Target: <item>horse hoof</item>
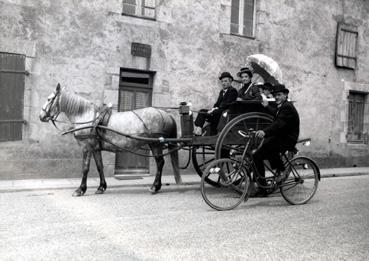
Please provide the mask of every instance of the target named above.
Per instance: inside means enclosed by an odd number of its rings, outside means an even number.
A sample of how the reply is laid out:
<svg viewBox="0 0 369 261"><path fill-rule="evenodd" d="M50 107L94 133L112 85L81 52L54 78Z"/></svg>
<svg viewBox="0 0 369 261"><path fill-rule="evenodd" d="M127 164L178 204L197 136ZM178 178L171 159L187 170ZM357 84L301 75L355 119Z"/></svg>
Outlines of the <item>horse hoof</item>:
<svg viewBox="0 0 369 261"><path fill-rule="evenodd" d="M80 191L76 190L77 191L73 191L75 192L71 195L74 197L78 197L83 196L85 192Z"/></svg>
<svg viewBox="0 0 369 261"><path fill-rule="evenodd" d="M155 194L160 190L155 187L150 187L152 188L149 188L150 193L153 194Z"/></svg>
<svg viewBox="0 0 369 261"><path fill-rule="evenodd" d="M104 194L105 190L101 189L97 189L95 193L96 194Z"/></svg>

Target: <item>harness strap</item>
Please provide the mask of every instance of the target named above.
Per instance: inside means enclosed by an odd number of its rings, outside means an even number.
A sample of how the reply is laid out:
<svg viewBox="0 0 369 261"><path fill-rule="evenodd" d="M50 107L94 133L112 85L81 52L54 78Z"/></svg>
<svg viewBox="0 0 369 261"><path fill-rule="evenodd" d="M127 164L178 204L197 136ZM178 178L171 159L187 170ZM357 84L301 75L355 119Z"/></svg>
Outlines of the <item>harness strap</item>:
<svg viewBox="0 0 369 261"><path fill-rule="evenodd" d="M148 134L151 134L150 130L147 128L147 126L141 117L133 110L132 109L132 113L136 115L136 116L143 124L145 129L147 130Z"/></svg>
<svg viewBox="0 0 369 261"><path fill-rule="evenodd" d="M108 123L112 112L112 108L104 105L104 107L100 110L99 115L100 116L96 117L94 122L92 125L91 133L93 133L97 138L99 140L100 146L101 148L101 135L106 131L103 129L98 129L98 126L107 126Z"/></svg>
<svg viewBox="0 0 369 261"><path fill-rule="evenodd" d="M166 125L165 122L164 117L160 111L161 110L159 110L155 108L156 110L160 115L162 119L162 130L165 130Z"/></svg>

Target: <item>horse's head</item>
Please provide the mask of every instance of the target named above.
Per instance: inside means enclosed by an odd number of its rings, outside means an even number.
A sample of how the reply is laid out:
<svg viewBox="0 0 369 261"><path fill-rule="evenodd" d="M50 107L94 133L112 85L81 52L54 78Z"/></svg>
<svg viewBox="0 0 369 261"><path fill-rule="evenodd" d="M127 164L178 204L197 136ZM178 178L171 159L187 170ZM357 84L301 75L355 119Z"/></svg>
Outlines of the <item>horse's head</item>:
<svg viewBox="0 0 369 261"><path fill-rule="evenodd" d="M42 122L47 122L50 120L56 120L60 112L59 99L60 101L61 89L59 82L54 92L49 95L47 100L43 106L42 107L39 117Z"/></svg>

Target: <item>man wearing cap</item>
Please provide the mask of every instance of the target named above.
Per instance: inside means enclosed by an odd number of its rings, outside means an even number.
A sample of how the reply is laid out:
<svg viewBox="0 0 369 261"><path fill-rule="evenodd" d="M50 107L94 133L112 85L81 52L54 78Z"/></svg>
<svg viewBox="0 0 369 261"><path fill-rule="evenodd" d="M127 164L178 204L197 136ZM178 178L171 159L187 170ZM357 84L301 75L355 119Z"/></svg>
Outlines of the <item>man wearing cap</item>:
<svg viewBox="0 0 369 261"><path fill-rule="evenodd" d="M284 85L279 84L274 86L272 93L276 99L277 108L274 108L268 104L268 101L264 99L261 104L269 110L274 112L274 120L269 126L262 130L256 131L256 136L260 138L265 138L261 147L253 153L254 162L260 176L265 177L265 170L263 160L267 159L270 163L272 169L276 169L278 175L276 180L279 182L283 180L286 174L282 172L286 169L285 168L279 154L295 147L299 134L299 126L300 124L299 115L293 104L287 100L289 91ZM266 183L265 179L260 179L260 184L265 186ZM266 195L266 191L264 188L260 188L260 193Z"/></svg>
<svg viewBox="0 0 369 261"><path fill-rule="evenodd" d="M222 84L222 89L219 93L218 98L212 109L208 110L204 109L200 110L194 124L195 126L194 135L201 135L203 126L206 120L210 121L211 135L216 134L216 131L219 120L223 111L229 108L230 104L237 99L238 93L236 89L232 86L233 76L228 72L223 72L219 78Z"/></svg>

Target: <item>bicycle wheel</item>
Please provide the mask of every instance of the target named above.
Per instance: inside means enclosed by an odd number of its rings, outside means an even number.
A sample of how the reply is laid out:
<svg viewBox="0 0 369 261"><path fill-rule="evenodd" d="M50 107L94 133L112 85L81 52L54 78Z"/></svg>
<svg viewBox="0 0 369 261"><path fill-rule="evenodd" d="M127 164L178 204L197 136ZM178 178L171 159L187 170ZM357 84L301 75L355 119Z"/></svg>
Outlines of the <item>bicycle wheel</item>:
<svg viewBox="0 0 369 261"><path fill-rule="evenodd" d="M314 195L317 190L319 178L319 170L315 162L310 159L306 157L296 157L290 161L286 167L288 174L286 178L282 183L280 187L280 190L283 197L287 202L293 205L298 205L307 203Z"/></svg>
<svg viewBox="0 0 369 261"><path fill-rule="evenodd" d="M248 190L250 182L247 167L239 162L231 159L218 159L209 164L203 173L201 184L201 193L204 200L211 208L222 211L225 210L230 210L236 207L248 198ZM218 186L213 186L207 183L207 179L213 180L217 180Z"/></svg>

